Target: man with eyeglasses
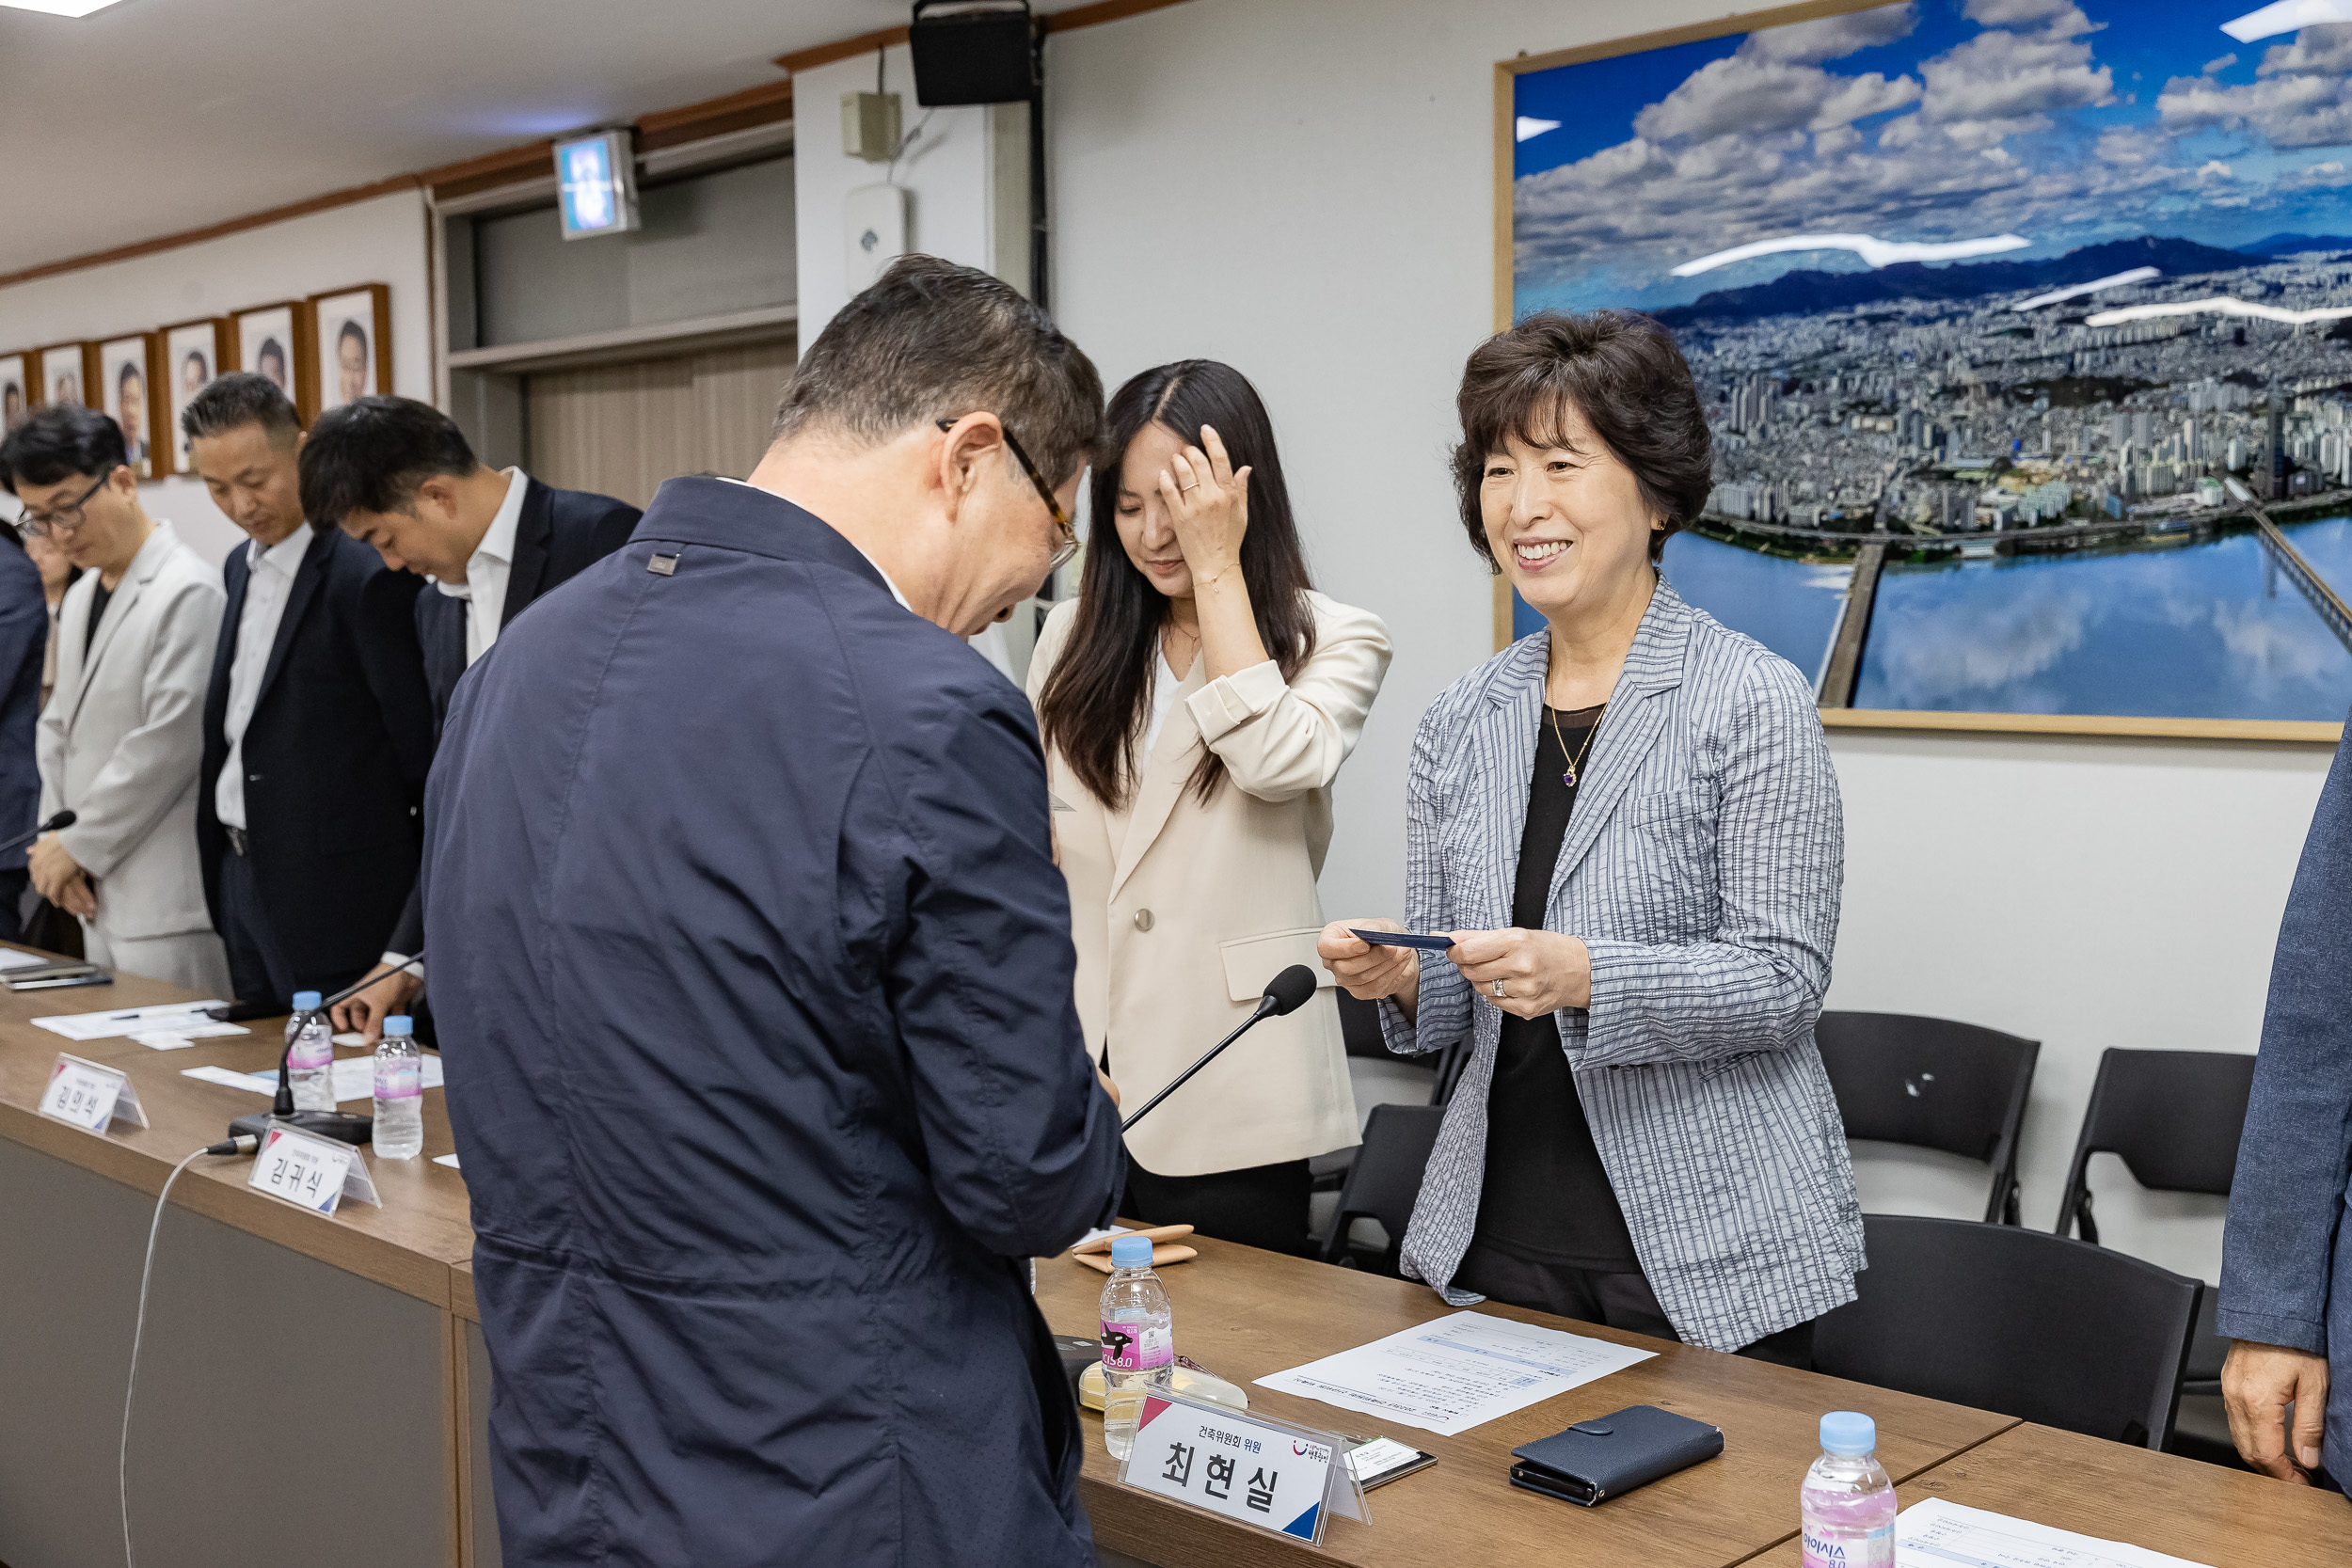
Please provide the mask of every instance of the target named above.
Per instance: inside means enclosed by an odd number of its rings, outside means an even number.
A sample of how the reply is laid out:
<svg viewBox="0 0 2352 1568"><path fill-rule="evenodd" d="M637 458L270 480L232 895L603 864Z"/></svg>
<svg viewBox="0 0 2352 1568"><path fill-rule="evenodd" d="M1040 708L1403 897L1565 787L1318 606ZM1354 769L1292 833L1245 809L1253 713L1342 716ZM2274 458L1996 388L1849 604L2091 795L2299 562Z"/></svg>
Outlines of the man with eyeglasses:
<svg viewBox="0 0 2352 1568"><path fill-rule="evenodd" d="M1076 1568L1095 1560L1076 1486L1085 1433L1023 1266L1107 1222L1122 1167L1116 1108L1089 1062L1074 1007L1067 888L1051 863L1044 768L1026 700L964 640L1028 596L1073 541L1068 515L1104 411L1095 370L1039 309L990 276L926 257L904 257L808 344L748 482L692 477L665 483L627 546L532 608L457 688L427 794L423 895L452 1119L473 1203L476 1290L497 1386L490 1450L506 1561L539 1565L606 1560L751 1568L782 1549L831 1568L913 1562Z"/></svg>
<svg viewBox="0 0 2352 1568"><path fill-rule="evenodd" d="M196 833L197 791L202 747L202 708L225 600L219 574L144 510L119 424L97 409L58 405L41 410L0 442L0 483L24 504L18 525L28 534L52 538L84 575L62 603L56 688L39 723L40 818L71 808L78 820L36 841L28 858L33 888L82 922L86 955L93 961L229 999L225 954L206 907Z"/></svg>

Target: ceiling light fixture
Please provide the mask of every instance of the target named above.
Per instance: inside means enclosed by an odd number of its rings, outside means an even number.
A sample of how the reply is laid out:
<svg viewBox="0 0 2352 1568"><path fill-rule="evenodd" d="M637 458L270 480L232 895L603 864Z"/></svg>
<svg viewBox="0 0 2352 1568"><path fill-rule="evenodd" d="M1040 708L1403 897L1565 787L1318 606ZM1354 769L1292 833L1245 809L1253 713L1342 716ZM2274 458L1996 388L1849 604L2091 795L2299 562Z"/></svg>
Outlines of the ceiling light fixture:
<svg viewBox="0 0 2352 1568"><path fill-rule="evenodd" d="M115 4L119 0L0 0L0 8L13 8L70 18L82 18Z"/></svg>

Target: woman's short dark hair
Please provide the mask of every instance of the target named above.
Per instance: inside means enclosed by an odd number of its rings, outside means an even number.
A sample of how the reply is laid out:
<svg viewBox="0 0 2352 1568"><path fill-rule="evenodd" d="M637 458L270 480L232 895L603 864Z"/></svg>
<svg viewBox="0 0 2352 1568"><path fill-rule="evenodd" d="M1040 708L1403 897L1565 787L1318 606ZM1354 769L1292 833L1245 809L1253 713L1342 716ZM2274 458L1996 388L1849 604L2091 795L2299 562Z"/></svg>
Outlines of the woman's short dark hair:
<svg viewBox="0 0 2352 1568"><path fill-rule="evenodd" d="M0 441L0 486L16 495L20 483L49 486L74 476L93 480L107 476L128 460L125 440L116 420L99 410L76 404L59 404L39 409Z"/></svg>
<svg viewBox="0 0 2352 1568"><path fill-rule="evenodd" d="M1129 800L1143 768L1136 753L1147 724L1159 641L1170 603L1129 560L1118 531L1117 514L1123 457L1133 439L1154 423L1197 445L1203 424L1216 430L1235 472L1248 467L1248 524L1238 562L1261 641L1288 681L1315 648L1314 618L1305 596L1311 586L1268 415L1253 386L1238 371L1218 361L1193 359L1159 366L1131 378L1110 400L1103 443L1093 459L1089 545L1075 621L1039 697L1040 724L1045 744L1058 750L1081 784L1099 800L1116 805ZM1205 746L1186 785L1205 803L1224 777L1224 760Z"/></svg>
<svg viewBox="0 0 2352 1568"><path fill-rule="evenodd" d="M1530 315L1480 345L1470 356L1456 402L1463 437L1451 454L1461 518L1473 547L1491 568L1500 571L1486 536L1480 498L1485 461L1514 437L1539 450L1568 446L1558 420L1564 404L1573 404L1609 451L1630 470L1645 506L1663 525L1649 537L1650 559L1659 561L1667 536L1689 525L1702 512L1712 485L1710 433L1687 363L1669 333L1649 317L1627 310L1604 310L1580 314L1547 309Z"/></svg>
<svg viewBox="0 0 2352 1568"><path fill-rule="evenodd" d="M459 427L447 414L414 399L371 394L320 415L299 455L300 497L304 512L317 526L337 527L355 510L376 515L409 510L420 485L432 476L464 477L479 467L474 453Z"/></svg>

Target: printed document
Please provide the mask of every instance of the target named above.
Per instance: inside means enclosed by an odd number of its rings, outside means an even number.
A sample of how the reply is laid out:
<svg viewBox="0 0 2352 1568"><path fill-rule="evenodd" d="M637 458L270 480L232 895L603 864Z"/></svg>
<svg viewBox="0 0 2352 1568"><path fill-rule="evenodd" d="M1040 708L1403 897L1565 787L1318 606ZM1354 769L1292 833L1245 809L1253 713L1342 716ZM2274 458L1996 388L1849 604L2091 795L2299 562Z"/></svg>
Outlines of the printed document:
<svg viewBox="0 0 2352 1568"><path fill-rule="evenodd" d="M1649 1352L1465 1309L1351 1350L1256 1380L1258 1385L1451 1436L1649 1358Z"/></svg>
<svg viewBox="0 0 2352 1568"><path fill-rule="evenodd" d="M89 1041L159 1030L190 1036L241 1035L248 1032L238 1025L215 1024L201 1013L206 1009L226 1006L226 1003L215 999L113 1011L42 1017L30 1021L36 1025L71 1040Z"/></svg>
<svg viewBox="0 0 2352 1568"><path fill-rule="evenodd" d="M2125 1544L2103 1540L1932 1497L1905 1509L1897 1519L1897 1568L2205 1568L2186 1560Z"/></svg>

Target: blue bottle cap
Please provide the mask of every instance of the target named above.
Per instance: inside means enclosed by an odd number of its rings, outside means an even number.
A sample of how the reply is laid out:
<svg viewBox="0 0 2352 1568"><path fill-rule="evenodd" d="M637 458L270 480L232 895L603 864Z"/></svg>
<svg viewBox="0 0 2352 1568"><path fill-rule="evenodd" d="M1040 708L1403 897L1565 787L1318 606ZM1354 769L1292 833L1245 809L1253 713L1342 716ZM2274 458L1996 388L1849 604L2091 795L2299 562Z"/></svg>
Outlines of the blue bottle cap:
<svg viewBox="0 0 2352 1568"><path fill-rule="evenodd" d="M389 1015L384 1020L383 1034L389 1037L410 1037L413 1033L413 1019L407 1015Z"/></svg>
<svg viewBox="0 0 2352 1568"><path fill-rule="evenodd" d="M1824 1451L1846 1457L1867 1456L1875 1451L1875 1422L1869 1416L1855 1412L1842 1411L1824 1414L1820 1420L1820 1443Z"/></svg>
<svg viewBox="0 0 2352 1568"><path fill-rule="evenodd" d="M322 1001L322 993L316 990L303 990L294 993L292 1000L292 1008L297 1012L308 1012L319 1010Z"/></svg>
<svg viewBox="0 0 2352 1568"><path fill-rule="evenodd" d="M1152 1264L1154 1244L1147 1237L1128 1235L1114 1238L1111 1244L1111 1258L1115 1268L1145 1268Z"/></svg>

